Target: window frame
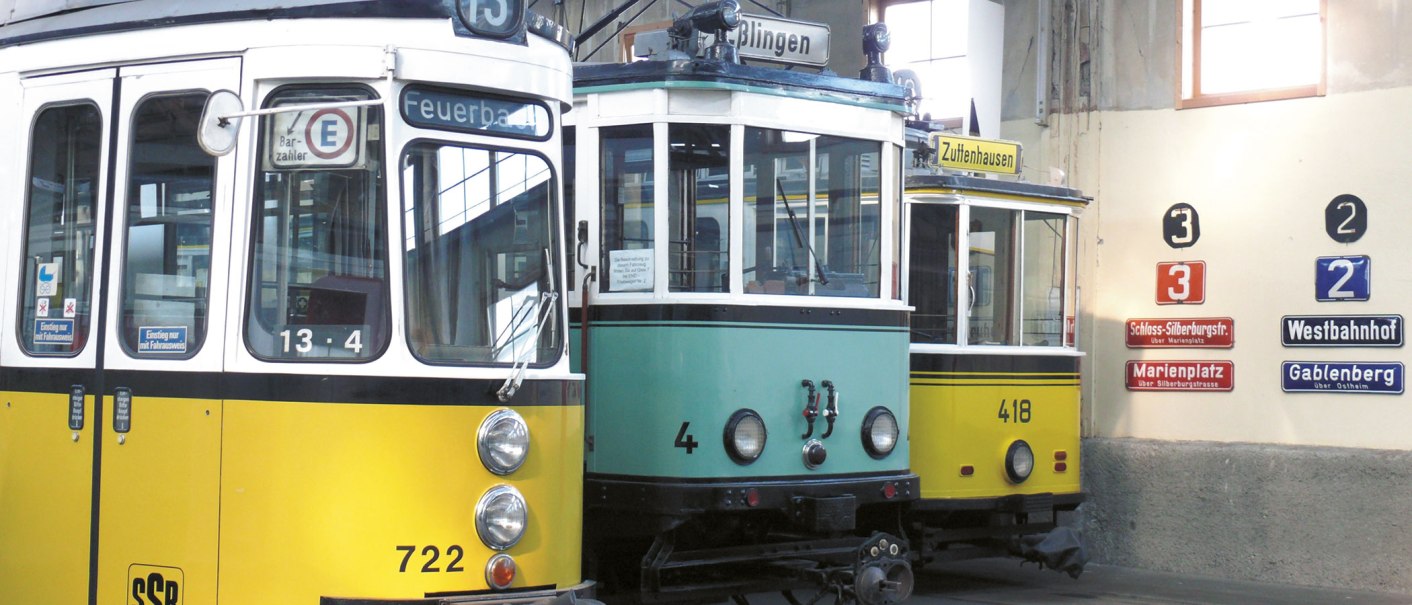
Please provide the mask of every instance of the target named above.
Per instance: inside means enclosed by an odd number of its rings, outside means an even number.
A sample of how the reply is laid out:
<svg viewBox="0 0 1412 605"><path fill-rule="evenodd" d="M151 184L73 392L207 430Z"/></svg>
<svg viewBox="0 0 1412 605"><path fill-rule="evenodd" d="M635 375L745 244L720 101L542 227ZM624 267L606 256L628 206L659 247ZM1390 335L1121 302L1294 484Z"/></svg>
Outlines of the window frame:
<svg viewBox="0 0 1412 605"><path fill-rule="evenodd" d="M1257 102L1325 96L1328 68L1327 52L1328 46L1327 0L1319 0L1320 47L1319 78L1317 83L1277 88L1254 89L1222 93L1201 93L1201 17L1203 0L1185 0L1178 6L1179 14L1177 20L1175 97L1177 110ZM1185 58L1188 43L1191 47L1191 68L1188 74ZM1185 96L1185 85L1189 77L1192 84L1192 94L1189 98ZM1191 12L1187 11L1187 2L1191 2ZM1192 32L1190 43L1186 38ZM1186 22L1190 13L1191 23Z"/></svg>

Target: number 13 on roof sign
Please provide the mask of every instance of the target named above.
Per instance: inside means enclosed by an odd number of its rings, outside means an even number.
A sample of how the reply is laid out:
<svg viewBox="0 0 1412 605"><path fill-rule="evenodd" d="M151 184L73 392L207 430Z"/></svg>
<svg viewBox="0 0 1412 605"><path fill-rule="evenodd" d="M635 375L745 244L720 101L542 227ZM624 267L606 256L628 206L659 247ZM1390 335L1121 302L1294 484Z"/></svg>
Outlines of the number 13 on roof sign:
<svg viewBox="0 0 1412 605"><path fill-rule="evenodd" d="M1162 262L1157 264L1157 284L1156 301L1158 305L1177 304L1200 304L1204 302L1205 277L1205 261L1181 261L1179 262Z"/></svg>

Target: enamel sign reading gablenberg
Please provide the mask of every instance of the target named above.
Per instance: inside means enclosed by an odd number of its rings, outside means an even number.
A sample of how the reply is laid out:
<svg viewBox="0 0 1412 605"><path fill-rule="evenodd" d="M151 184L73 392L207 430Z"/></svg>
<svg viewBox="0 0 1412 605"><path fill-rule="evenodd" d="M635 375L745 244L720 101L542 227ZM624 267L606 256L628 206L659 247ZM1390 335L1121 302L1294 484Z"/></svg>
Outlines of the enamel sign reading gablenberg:
<svg viewBox="0 0 1412 605"><path fill-rule="evenodd" d="M999 140L991 140L934 133L932 137L932 144L935 154L932 159L932 166L967 171L1006 174L1019 174L1021 145L1015 142Z"/></svg>
<svg viewBox="0 0 1412 605"><path fill-rule="evenodd" d="M737 47L738 53L742 58L778 63L819 67L827 66L829 58L830 34L829 26L824 24L790 20L766 16L742 14L740 25L726 35L727 40ZM704 45L714 45L714 36L709 34L705 38Z"/></svg>

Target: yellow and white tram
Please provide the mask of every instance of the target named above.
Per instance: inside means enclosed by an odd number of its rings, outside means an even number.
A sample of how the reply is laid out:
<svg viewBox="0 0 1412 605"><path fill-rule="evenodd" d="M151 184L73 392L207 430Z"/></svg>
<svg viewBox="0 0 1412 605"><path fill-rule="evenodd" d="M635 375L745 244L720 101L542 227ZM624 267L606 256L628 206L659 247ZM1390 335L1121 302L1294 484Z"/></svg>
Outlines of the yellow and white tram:
<svg viewBox="0 0 1412 605"><path fill-rule="evenodd" d="M0 219L0 280L7 284L0 319L0 601L18 603L408 603L546 598L584 589L580 568L583 421L581 377L569 372L560 217L560 112L572 102L567 35L516 0L105 2L16 3L0 28Z"/></svg>

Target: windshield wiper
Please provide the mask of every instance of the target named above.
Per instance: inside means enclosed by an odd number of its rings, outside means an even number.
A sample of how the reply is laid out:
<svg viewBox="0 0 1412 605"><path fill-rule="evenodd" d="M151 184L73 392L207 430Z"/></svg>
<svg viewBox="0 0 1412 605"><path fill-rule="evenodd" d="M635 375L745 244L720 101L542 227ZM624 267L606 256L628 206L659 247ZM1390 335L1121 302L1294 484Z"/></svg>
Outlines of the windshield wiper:
<svg viewBox="0 0 1412 605"><path fill-rule="evenodd" d="M495 394L501 402L509 402L521 386L532 353L537 349L540 336L544 328L556 314L558 293L555 289L555 285L549 249L544 247L544 264L547 282L547 290L541 293L536 301L526 303L520 310L529 309L533 305L537 319L527 345L524 350L514 355L510 376ZM492 351L495 356L507 346L512 346L521 340L525 333L513 329L509 340ZM523 322L523 317L529 317L517 310L515 326Z"/></svg>
<svg viewBox="0 0 1412 605"><path fill-rule="evenodd" d="M827 285L829 281L826 276L827 269L817 256L811 245L803 235L795 214L783 190L782 177L776 177L777 193L785 206L793 231L798 246L807 250L814 262L818 281L821 285Z"/></svg>

